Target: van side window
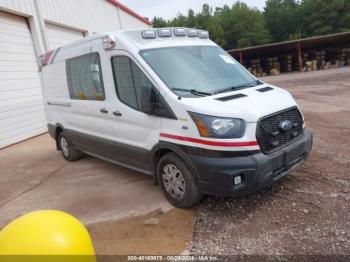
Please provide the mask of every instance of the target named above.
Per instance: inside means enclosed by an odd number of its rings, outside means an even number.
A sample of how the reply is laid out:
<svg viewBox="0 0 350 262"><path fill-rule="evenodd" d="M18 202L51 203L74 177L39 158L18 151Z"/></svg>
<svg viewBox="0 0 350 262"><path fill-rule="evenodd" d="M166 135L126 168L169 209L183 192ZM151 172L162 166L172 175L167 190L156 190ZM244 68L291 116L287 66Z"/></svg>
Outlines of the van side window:
<svg viewBox="0 0 350 262"><path fill-rule="evenodd" d="M95 52L72 58L66 60L66 70L68 85L69 93L71 99L88 100L104 100L105 98L101 68L100 56L99 53Z"/></svg>
<svg viewBox="0 0 350 262"><path fill-rule="evenodd" d="M122 102L135 109L140 111L141 105L141 93L143 88L153 89L154 85L150 81L134 62L129 58L125 56L118 56L112 58L112 64L118 97Z"/></svg>

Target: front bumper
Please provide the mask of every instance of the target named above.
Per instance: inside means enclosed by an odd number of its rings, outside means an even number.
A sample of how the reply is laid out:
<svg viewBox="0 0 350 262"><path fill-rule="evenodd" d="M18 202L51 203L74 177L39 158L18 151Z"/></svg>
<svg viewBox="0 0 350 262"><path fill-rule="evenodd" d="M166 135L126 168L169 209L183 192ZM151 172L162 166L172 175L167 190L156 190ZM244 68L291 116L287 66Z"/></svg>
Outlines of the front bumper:
<svg viewBox="0 0 350 262"><path fill-rule="evenodd" d="M234 196L247 194L255 192L285 176L305 161L310 153L312 146L313 137L311 132L304 130L302 136L290 144L270 154L266 155L261 152L247 156L227 157L222 158L192 155L190 157L192 163L196 169L199 176L197 182L203 194L219 196ZM234 177L241 176L242 182L238 185L234 185Z"/></svg>

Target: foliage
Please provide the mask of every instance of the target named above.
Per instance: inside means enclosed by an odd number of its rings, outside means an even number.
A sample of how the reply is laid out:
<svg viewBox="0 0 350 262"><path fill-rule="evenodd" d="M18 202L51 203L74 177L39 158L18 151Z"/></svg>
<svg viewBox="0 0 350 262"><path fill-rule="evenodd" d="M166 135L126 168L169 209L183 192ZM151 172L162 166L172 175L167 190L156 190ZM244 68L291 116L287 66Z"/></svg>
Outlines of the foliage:
<svg viewBox="0 0 350 262"><path fill-rule="evenodd" d="M152 21L153 27L157 28L166 27L168 26L168 22L162 18L160 17L154 17Z"/></svg>
<svg viewBox="0 0 350 262"><path fill-rule="evenodd" d="M270 39L268 32L265 28L265 25L262 13L258 10L249 8L245 3L240 2L236 2L231 8L224 6L223 10L216 9L216 14L221 22L222 28L224 32L225 38L228 44L224 48L244 47L268 43Z"/></svg>
<svg viewBox="0 0 350 262"><path fill-rule="evenodd" d="M350 30L350 0L304 0L301 5L302 15L303 19L301 25L303 36L312 36L329 34L348 31Z"/></svg>
<svg viewBox="0 0 350 262"><path fill-rule="evenodd" d="M350 30L350 0L267 0L266 5L263 12L251 7L240 1L236 1L232 6L225 5L222 7L216 7L215 10L207 4L203 5L201 12L196 13L191 9L188 10L187 15L179 14L174 18L168 21L160 17L154 17L152 22L154 27L168 27L172 26L197 28L201 29L208 30L212 39L221 46L226 49L241 47L245 47L306 37L348 31Z"/></svg>
<svg viewBox="0 0 350 262"><path fill-rule="evenodd" d="M264 10L264 17L266 26L269 31L273 41L276 42L298 38L300 37L300 17L301 19L299 4L294 0L266 0L266 6Z"/></svg>

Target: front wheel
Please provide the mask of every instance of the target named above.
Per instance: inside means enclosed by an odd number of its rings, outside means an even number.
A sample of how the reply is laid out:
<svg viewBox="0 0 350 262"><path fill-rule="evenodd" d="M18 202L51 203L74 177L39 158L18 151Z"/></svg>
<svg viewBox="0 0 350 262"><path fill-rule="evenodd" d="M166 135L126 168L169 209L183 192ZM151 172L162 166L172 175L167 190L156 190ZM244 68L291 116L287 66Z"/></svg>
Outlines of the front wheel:
<svg viewBox="0 0 350 262"><path fill-rule="evenodd" d="M70 162L73 161L77 160L82 157L82 153L74 148L71 143L69 139L65 136L63 132L61 132L58 136L57 140L58 138L59 147L63 156L65 159L66 160Z"/></svg>
<svg viewBox="0 0 350 262"><path fill-rule="evenodd" d="M201 200L202 196L200 191L189 170L183 161L176 154L170 153L163 156L159 161L157 167L157 172L162 191L165 195L171 204L177 207L182 208L187 208L192 206L196 204Z"/></svg>

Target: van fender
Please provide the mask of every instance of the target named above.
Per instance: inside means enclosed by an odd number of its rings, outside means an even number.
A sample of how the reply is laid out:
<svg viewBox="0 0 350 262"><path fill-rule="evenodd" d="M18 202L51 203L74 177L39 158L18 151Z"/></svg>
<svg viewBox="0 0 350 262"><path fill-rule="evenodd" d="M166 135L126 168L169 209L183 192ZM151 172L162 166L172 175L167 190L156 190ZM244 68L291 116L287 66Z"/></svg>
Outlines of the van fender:
<svg viewBox="0 0 350 262"><path fill-rule="evenodd" d="M155 184L159 183L157 171L157 165L160 158L165 154L170 153L174 153L181 158L189 169L195 181L199 180L199 175L197 171L189 157L183 150L180 146L173 143L168 142L164 141L160 141L157 145L157 146L153 147L151 155L152 157L152 164L154 176L154 180Z"/></svg>
<svg viewBox="0 0 350 262"><path fill-rule="evenodd" d="M59 123L54 124L56 125L48 124L48 129L50 136L54 139L56 143L56 147L57 151L60 151L59 142L58 144L57 138L60 130L63 131L64 129L64 127Z"/></svg>

